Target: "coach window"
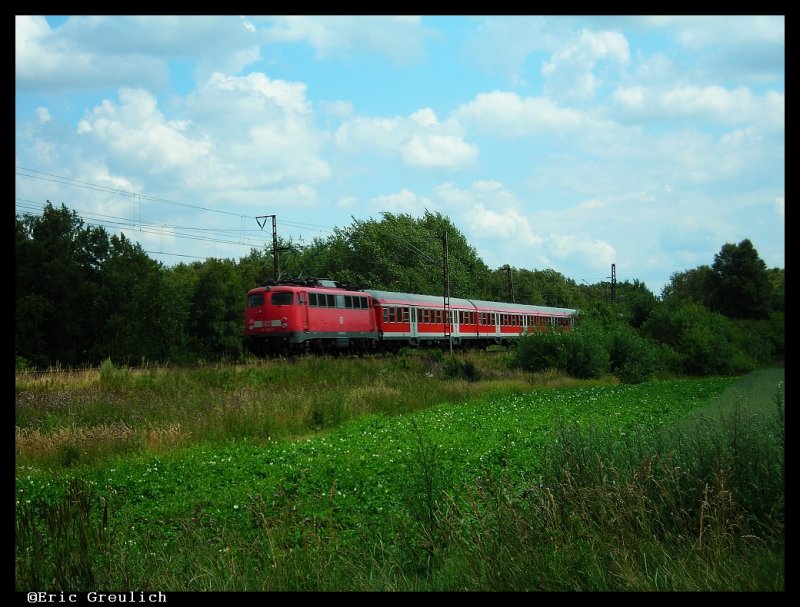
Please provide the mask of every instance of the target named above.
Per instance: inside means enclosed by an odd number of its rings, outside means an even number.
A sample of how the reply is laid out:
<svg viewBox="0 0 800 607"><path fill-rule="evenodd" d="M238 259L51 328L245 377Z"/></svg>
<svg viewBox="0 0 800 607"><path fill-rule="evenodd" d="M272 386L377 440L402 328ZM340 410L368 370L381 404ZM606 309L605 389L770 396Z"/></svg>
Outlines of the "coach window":
<svg viewBox="0 0 800 607"><path fill-rule="evenodd" d="M272 305L277 305L281 306L286 305L292 305L293 296L291 292L277 292L272 294L271 301Z"/></svg>
<svg viewBox="0 0 800 607"><path fill-rule="evenodd" d="M395 321L395 308L390 306L389 311L389 323L394 323Z"/></svg>

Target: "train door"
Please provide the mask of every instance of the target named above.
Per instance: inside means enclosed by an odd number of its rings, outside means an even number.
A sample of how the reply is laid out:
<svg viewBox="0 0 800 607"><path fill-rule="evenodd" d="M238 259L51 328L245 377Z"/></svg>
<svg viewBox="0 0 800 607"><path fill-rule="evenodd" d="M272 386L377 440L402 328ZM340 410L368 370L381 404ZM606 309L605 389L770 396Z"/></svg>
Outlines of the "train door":
<svg viewBox="0 0 800 607"><path fill-rule="evenodd" d="M297 292L296 298L296 302L299 309L300 322L303 332L308 333L309 329L308 297L306 292Z"/></svg>
<svg viewBox="0 0 800 607"><path fill-rule="evenodd" d="M458 310L450 310L449 312L451 316L452 324L451 333L452 337L460 337L460 325L459 318L460 314Z"/></svg>
<svg viewBox="0 0 800 607"><path fill-rule="evenodd" d="M500 320L501 316L499 312L494 313L495 334L496 338L501 336L501 331Z"/></svg>
<svg viewBox="0 0 800 607"><path fill-rule="evenodd" d="M416 339L418 338L417 315L417 308L412 306L410 308L410 335L412 343L416 343Z"/></svg>

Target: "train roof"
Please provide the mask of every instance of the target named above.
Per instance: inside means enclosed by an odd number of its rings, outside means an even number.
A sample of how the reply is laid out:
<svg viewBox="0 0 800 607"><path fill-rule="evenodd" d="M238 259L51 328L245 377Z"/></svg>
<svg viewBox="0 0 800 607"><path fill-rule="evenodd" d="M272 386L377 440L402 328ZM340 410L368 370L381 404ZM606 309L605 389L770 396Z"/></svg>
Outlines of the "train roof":
<svg viewBox="0 0 800 607"><path fill-rule="evenodd" d="M546 306L520 304L514 303L464 299L450 297L450 308L481 309L504 311L511 313L522 313L556 315L572 315L576 313L576 309ZM379 302L401 304L424 304L438 306L443 304L443 297L408 293L403 293L375 290L364 290Z"/></svg>
<svg viewBox="0 0 800 607"><path fill-rule="evenodd" d="M381 302L390 303L443 305L443 297L409 293L404 293L367 289L363 291L369 294L375 299ZM474 309L474 305L470 300L452 297L450 297L450 307L461 308Z"/></svg>

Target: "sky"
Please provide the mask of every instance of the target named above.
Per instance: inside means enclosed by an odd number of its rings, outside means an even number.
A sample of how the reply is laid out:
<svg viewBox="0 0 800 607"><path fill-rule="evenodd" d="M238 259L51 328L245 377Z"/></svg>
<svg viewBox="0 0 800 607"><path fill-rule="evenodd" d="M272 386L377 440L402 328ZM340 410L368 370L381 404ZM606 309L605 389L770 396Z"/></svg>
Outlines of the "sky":
<svg viewBox="0 0 800 607"><path fill-rule="evenodd" d="M239 260L253 249L272 250L272 214L279 235L301 246L384 212L422 217L426 210L447 216L490 268L552 269L579 283L609 282L613 263L617 282L639 280L659 296L673 274L712 263L724 244L750 240L768 267L785 268L785 16L455 16L15 16L15 213L40 215L46 201L75 210L86 223L139 242L151 257L171 266L213 257Z"/></svg>

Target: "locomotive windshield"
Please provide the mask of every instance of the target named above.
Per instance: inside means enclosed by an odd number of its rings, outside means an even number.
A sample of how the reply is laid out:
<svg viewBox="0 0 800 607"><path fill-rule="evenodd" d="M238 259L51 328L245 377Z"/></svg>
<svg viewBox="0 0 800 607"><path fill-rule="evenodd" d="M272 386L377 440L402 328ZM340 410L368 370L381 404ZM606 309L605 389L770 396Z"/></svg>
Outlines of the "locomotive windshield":
<svg viewBox="0 0 800 607"><path fill-rule="evenodd" d="M247 304L249 308L258 307L264 305L264 294L254 294L248 296Z"/></svg>
<svg viewBox="0 0 800 607"><path fill-rule="evenodd" d="M292 292L276 292L272 294L271 301L272 305L292 305L293 296Z"/></svg>

